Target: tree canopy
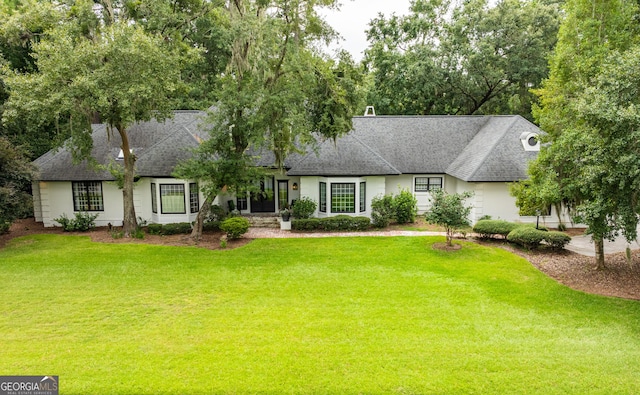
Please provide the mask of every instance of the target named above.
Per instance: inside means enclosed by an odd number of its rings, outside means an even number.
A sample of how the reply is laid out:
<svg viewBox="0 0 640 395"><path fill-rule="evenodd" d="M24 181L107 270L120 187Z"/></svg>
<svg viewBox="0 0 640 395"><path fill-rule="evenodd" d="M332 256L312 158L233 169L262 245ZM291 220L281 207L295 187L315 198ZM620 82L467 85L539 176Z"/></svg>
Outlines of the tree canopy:
<svg viewBox="0 0 640 395"><path fill-rule="evenodd" d="M522 203L547 204L562 204L570 208L573 220L585 224L595 243L597 268L605 267L603 240L616 238L621 232L629 241L637 238L636 229L640 212L636 199L638 188L635 174L639 164L637 145L637 99L634 95L633 85L639 83L632 64L637 61L638 5L635 1L619 0L612 1L568 0L565 7L566 15L560 28L558 45L550 61L551 75L536 92L540 98L540 105L533 110L536 118L546 133L540 154L530 167L531 182L529 188L520 188Z"/></svg>
<svg viewBox="0 0 640 395"><path fill-rule="evenodd" d="M207 198L194 227L193 237L199 237L206 208L222 189L245 192L261 174L253 165L251 150L255 153L261 150L272 151L275 158L274 167L281 168L288 156L323 138L334 139L351 130L351 117L357 98L355 86L358 77L350 57L345 55L337 62L326 58L314 50L314 42L330 38L333 34L317 13L319 7L335 7L336 1L301 1L279 0L266 1L234 0L228 6L228 17L233 40L230 46L230 59L216 94L218 98L210 117L210 137L200 147L193 160L180 167L177 172L179 176L202 180Z"/></svg>
<svg viewBox="0 0 640 395"><path fill-rule="evenodd" d="M117 132L121 140L124 157L123 179L124 219L124 233L129 236L137 227L135 211L133 204L133 189L135 154L131 150L128 127L134 123L155 118L161 120L170 115L174 106L172 95L181 85L180 73L183 56L164 44L162 38L144 31L142 27L125 19L108 19L100 22L92 9L81 11L92 4L78 2L75 12L83 16L46 30L39 42L32 44L38 72L30 73L14 72L5 76L5 82L11 94L6 104L5 118L14 119L21 117L37 125L52 120L63 127L71 138L67 143L77 161L90 158L92 148L91 121L97 114L108 127L108 133Z"/></svg>
<svg viewBox="0 0 640 395"><path fill-rule="evenodd" d="M389 18L379 17L371 22L368 36L370 43L366 61L371 71L372 82L368 100L382 114L519 114L531 119L530 107L534 97L529 91L532 87L537 87L547 75L547 59L555 43L559 17L558 7L555 3L525 0L502 0L492 8L487 0L475 0L458 3L444 0L416 0L411 3L411 14L403 17L393 16Z"/></svg>

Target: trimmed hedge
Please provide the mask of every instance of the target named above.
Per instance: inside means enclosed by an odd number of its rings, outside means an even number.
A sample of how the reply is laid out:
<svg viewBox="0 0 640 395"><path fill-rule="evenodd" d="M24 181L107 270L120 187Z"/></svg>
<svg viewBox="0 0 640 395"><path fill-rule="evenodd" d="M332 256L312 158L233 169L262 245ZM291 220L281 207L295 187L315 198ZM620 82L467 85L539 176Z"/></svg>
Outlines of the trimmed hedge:
<svg viewBox="0 0 640 395"><path fill-rule="evenodd" d="M513 223L503 220L480 220L474 225L473 229L474 233L479 234L481 238L492 238L499 234L501 236L506 239L510 232L519 227L523 225Z"/></svg>
<svg viewBox="0 0 640 395"><path fill-rule="evenodd" d="M241 237L249 230L250 224L247 218L241 217L233 217L225 219L220 225L220 229L226 233L229 239L237 239Z"/></svg>
<svg viewBox="0 0 640 395"><path fill-rule="evenodd" d="M302 219L297 219L292 221L292 230L312 231L314 230L335 231L363 231L369 229L371 223L369 218L365 217L353 217L345 215L339 215L334 217Z"/></svg>
<svg viewBox="0 0 640 395"><path fill-rule="evenodd" d="M551 231L547 232L544 232L544 242L550 246L553 249L561 250L571 241L571 237L563 232L555 231Z"/></svg>
<svg viewBox="0 0 640 395"><path fill-rule="evenodd" d="M192 225L189 223L182 222L184 223L161 224L153 223L147 225L146 230L148 234L155 235L165 235L186 234L191 233L192 229ZM203 231L216 231L220 230L220 221L208 221L203 224Z"/></svg>
<svg viewBox="0 0 640 395"><path fill-rule="evenodd" d="M165 235L186 234L191 233L192 229L191 224L183 222L184 223L158 224L153 223L147 226L147 233L154 235Z"/></svg>
<svg viewBox="0 0 640 395"><path fill-rule="evenodd" d="M570 242L571 237L562 232L550 231L545 226L539 226L537 230L534 224L519 224L501 220L480 220L474 226L472 230L482 238L493 238L497 236L501 236L509 241L529 249L536 248L543 242L548 245L553 249L562 249Z"/></svg>
<svg viewBox="0 0 640 395"><path fill-rule="evenodd" d="M543 231L536 229L533 227L523 226L519 226L510 232L507 237L508 241L518 244L524 247L529 249L533 249L539 246L542 241L545 240L545 236L548 232Z"/></svg>

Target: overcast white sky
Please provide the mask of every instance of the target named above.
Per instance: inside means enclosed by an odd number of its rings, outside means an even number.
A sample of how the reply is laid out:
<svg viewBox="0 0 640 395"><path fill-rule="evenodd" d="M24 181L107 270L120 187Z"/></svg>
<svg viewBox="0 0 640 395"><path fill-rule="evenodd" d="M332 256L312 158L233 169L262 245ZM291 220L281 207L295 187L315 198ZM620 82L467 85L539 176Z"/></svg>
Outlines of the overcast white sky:
<svg viewBox="0 0 640 395"><path fill-rule="evenodd" d="M380 12L389 17L394 12L399 15L406 14L409 12L410 0L342 0L342 5L339 11L322 11L326 16L327 22L343 36L344 40L336 45L350 52L356 61L362 60L364 50L367 48L367 43L365 31L368 27L369 22L376 17Z"/></svg>

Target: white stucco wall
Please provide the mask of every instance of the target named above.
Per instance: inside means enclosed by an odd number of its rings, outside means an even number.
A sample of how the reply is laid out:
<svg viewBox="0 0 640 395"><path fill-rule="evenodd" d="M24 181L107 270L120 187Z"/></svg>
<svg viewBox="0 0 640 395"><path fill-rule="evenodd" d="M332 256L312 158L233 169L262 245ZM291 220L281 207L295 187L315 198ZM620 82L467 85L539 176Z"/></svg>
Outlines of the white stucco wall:
<svg viewBox="0 0 640 395"><path fill-rule="evenodd" d="M347 213L345 215L358 216L365 216L370 217L371 209L371 201L376 196L386 194L386 185L384 176L350 177L300 177L300 196L309 198L313 200L318 204L314 216L319 217L328 217L340 215L344 215L345 213L331 213L331 183L355 183L355 198L356 208L354 213ZM327 186L327 197L326 195L327 208L326 212L319 212L320 192L320 182L325 182ZM364 211L360 210L360 182L366 182L365 197L365 204Z"/></svg>
<svg viewBox="0 0 640 395"><path fill-rule="evenodd" d="M189 206L189 181L172 179L153 179L143 178L134 185L134 205L136 212L136 216L150 223L162 223L191 222L195 220L197 213L191 213ZM34 200L36 219L46 227L61 226L54 220L65 214L68 218L73 218L75 214L74 210L72 186L72 182L48 182L40 181L35 189L39 192L34 195ZM96 226L106 226L110 224L121 227L123 215L123 202L122 191L112 182L104 181L102 185L104 211L89 212L98 215L95 222ZM161 184L185 184L185 200L186 214L162 214L160 205L159 186ZM153 213L151 202L151 182L155 182L157 186L158 202L158 213ZM204 198L200 192L200 205Z"/></svg>
<svg viewBox="0 0 640 395"><path fill-rule="evenodd" d="M42 216L41 221L45 227L61 226L54 219L59 218L64 214L69 218L74 218L74 212L72 182L62 182L40 181L39 186ZM104 211L90 212L99 215L95 222L97 226L107 226L108 223L119 226L122 224L123 208L122 197L122 193L115 184L103 181L102 186L104 207Z"/></svg>

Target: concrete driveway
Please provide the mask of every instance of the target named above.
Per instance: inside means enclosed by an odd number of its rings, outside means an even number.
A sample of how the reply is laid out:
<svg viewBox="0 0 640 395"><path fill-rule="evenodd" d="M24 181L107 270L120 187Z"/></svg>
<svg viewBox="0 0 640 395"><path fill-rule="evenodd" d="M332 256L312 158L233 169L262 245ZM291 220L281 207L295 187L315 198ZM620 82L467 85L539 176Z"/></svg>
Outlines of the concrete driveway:
<svg viewBox="0 0 640 395"><path fill-rule="evenodd" d="M591 236L585 235L578 236L573 236L571 242L565 249L587 256L595 256L594 244L591 239ZM629 245L632 250L640 249L640 245L636 240L630 244L622 237L620 237L613 242L605 241L604 249L604 253L608 254L620 252L624 252Z"/></svg>

